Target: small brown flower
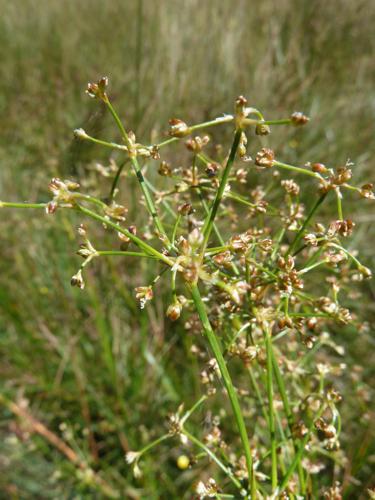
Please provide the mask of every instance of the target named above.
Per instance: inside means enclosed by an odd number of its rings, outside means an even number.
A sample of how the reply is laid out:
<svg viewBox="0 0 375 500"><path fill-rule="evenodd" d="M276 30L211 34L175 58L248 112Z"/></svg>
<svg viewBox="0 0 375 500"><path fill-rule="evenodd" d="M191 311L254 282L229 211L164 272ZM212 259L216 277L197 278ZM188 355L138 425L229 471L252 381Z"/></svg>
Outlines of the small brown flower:
<svg viewBox="0 0 375 500"><path fill-rule="evenodd" d="M269 135L271 132L270 127L266 124L262 123L258 123L256 126L255 131L256 135L262 136Z"/></svg>
<svg viewBox="0 0 375 500"><path fill-rule="evenodd" d="M90 97L99 99L104 100L106 99L106 89L108 85L108 77L103 77L96 83L88 83L86 92Z"/></svg>
<svg viewBox="0 0 375 500"><path fill-rule="evenodd" d="M257 153L255 160L255 164L260 167L263 167L268 168L272 167L274 163L275 157L273 150L272 150L268 148L262 148L262 150L261 151Z"/></svg>
<svg viewBox="0 0 375 500"><path fill-rule="evenodd" d="M169 178L172 174L172 170L170 166L170 164L165 161L162 161L159 167L158 171L159 175L164 176L169 176Z"/></svg>
<svg viewBox="0 0 375 500"><path fill-rule="evenodd" d="M220 166L218 163L208 163L206 166L205 171L208 177L212 177L216 176Z"/></svg>
<svg viewBox="0 0 375 500"><path fill-rule="evenodd" d="M170 129L169 130L169 135L173 137L181 138L189 134L190 133L190 129L187 124L183 121L179 119L175 118L173 118L169 120Z"/></svg>
<svg viewBox="0 0 375 500"><path fill-rule="evenodd" d="M176 321L180 317L182 309L182 307L181 303L177 300L176 301L169 305L166 312L166 316L172 321Z"/></svg>
<svg viewBox="0 0 375 500"><path fill-rule="evenodd" d="M309 121L309 118L301 112L294 112L291 116L290 118L292 123L297 126L304 125Z"/></svg>
<svg viewBox="0 0 375 500"><path fill-rule="evenodd" d="M361 186L360 191L361 196L368 199L375 199L375 194L373 191L373 185L372 183L368 183Z"/></svg>

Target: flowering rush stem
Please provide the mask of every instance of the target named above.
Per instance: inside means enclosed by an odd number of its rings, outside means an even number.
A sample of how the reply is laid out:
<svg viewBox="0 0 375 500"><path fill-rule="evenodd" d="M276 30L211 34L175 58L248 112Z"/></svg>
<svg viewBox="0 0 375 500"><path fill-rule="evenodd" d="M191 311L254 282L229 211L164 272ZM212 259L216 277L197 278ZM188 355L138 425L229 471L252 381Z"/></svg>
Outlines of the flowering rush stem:
<svg viewBox="0 0 375 500"><path fill-rule="evenodd" d="M246 428L243 416L241 410L237 394L227 367L218 341L209 321L204 303L200 294L197 284L188 285L198 314L200 319L206 336L218 365L232 408L241 439L246 460L246 464L248 473L249 485L252 481L253 469L252 456Z"/></svg>

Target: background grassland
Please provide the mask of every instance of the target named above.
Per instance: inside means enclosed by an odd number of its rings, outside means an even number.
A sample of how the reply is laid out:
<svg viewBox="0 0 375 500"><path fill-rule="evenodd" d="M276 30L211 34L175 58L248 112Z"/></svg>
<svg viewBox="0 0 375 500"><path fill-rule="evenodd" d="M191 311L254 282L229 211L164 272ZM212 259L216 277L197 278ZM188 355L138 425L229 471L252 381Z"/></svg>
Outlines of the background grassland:
<svg viewBox="0 0 375 500"><path fill-rule="evenodd" d="M51 176L85 178L88 189L95 180L87 166L92 160L108 161L108 152L72 140L72 129L82 126L88 133L108 139L118 136L108 116L82 93L87 83L108 74L114 103L126 122L145 143L165 130L168 118L175 115L192 123L230 111L235 97L242 93L269 118L287 117L292 110L304 110L312 120L302 132L275 130L268 142L285 160L303 162L310 160L338 166L349 158L355 162L354 175L359 183L373 181L375 102L375 3L371 0L204 0L80 0L0 0L0 200L48 200L47 185ZM131 289L152 277L150 268L118 261L95 264L85 293L70 288L69 279L77 267L76 217L60 213L54 218L38 213L0 212L0 320L1 392L12 401L28 402L29 412L66 440L81 457L98 457L93 466L106 481L128 498L191 498L191 490L185 493L195 476L194 471L178 472L174 460L179 448L162 447L144 462L144 480L134 482L124 460L124 450L137 448L164 431L163 417L184 399L188 405L199 393L199 370L188 352L193 339L185 334L181 324L171 325L165 323L163 308L169 299L168 290L161 287L153 304L140 314ZM2 405L0 431L0 498L98 498L102 497L56 449L15 421L12 413ZM359 486L346 484L347 498L358 498L370 480L371 456L368 406L364 405L359 419L356 390L368 391L373 343L368 337L345 335L349 371L357 364L365 371L358 388L347 373L344 446L349 453L347 472L363 482ZM360 223L351 246L360 248L366 264L373 268L373 208L354 199L343 210ZM374 285L370 283L364 291L361 314L371 321L374 311ZM125 203L130 207L130 220L136 220L137 198L125 187ZM254 155L259 143L249 147Z"/></svg>

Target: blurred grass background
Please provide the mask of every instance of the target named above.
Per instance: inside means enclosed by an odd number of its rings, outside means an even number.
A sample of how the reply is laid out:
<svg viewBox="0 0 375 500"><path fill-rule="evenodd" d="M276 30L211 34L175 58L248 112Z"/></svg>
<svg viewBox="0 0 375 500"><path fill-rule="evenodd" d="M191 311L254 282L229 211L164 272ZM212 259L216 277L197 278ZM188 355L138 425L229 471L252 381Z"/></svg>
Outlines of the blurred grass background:
<svg viewBox="0 0 375 500"><path fill-rule="evenodd" d="M358 184L375 181L373 172L375 104L375 3L371 0L265 0L257 2L246 0L80 0L0 0L0 200L48 200L47 185L51 176L80 177L92 160L108 161L109 152L73 140L72 131L76 126L107 140L118 136L109 117L83 93L87 83L108 74L115 106L143 143L163 134L169 117L176 116L192 123L231 111L235 96L243 94L270 119L288 116L294 110L304 110L312 120L302 132L276 129L268 142L285 160L303 162L310 160L337 166L351 159ZM165 324L163 308L169 293L163 289L146 312L139 313L132 289L147 282L148 269L112 260L93 267L85 293L72 289L68 281L77 268L76 217L60 212L58 219L34 212L0 211L0 320L1 392L20 405L66 440L82 459L90 456L95 470L125 498L191 498L191 490L184 494L194 477L194 471L178 472L173 459L178 450L161 449L145 460L145 478L135 484L123 459L126 449L135 449L163 432L163 417L184 399L193 402L199 393L198 370L191 370L190 336L182 335L178 325ZM2 404L0 430L0 498L103 498L101 494L61 453L14 420L14 415ZM358 498L370 479L368 409L362 408L363 419L348 412L352 434L351 465L363 485L347 487L348 498ZM344 212L360 222L355 241L368 265L373 268L373 211L370 204L351 201ZM366 381L371 375L370 351L374 344L366 338L346 338L351 366L365 361ZM367 286L362 310L369 320L373 314L374 284ZM125 201L134 217L137 209L131 197Z"/></svg>

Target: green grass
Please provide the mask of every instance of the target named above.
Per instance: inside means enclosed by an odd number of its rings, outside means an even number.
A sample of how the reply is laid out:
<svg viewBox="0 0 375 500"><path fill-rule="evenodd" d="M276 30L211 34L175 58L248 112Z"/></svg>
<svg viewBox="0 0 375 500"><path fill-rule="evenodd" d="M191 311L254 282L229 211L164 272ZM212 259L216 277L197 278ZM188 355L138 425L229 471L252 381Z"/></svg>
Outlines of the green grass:
<svg viewBox="0 0 375 500"><path fill-rule="evenodd" d="M301 164L309 159L336 166L350 159L355 162L354 177L365 182L374 180L375 67L374 54L375 4L370 0L315 1L288 0L255 2L234 0L147 1L0 0L0 200L48 200L47 185L51 176L82 178L88 187L98 181L90 167L96 159L108 163L109 153L73 139L72 129L82 126L88 133L107 140L118 136L107 114L83 94L87 82L108 74L117 111L124 115L144 143L166 131L168 118L176 116L192 123L230 111L234 97L242 93L270 119L288 115L290 110L304 110L312 119L304 131L278 131L268 140L284 160ZM143 460L144 479L135 481L124 459L126 449L138 449L165 431L165 416L184 400L189 407L199 396L199 368L189 351L197 336L184 332L183 322L171 325L164 317L164 305L170 301L169 291L160 287L154 303L140 314L132 289L154 277L152 265L111 261L93 265L85 292L70 288L69 279L77 268L75 227L80 219L60 212L53 219L42 214L0 211L0 343L2 394L20 404L27 400L29 412L59 436L125 498L192 498L191 483L200 476L194 469L181 473L174 462L182 449L178 442L163 444ZM0 428L0 498L103 498L103 493L84 479L63 455L38 435L33 434L2 405ZM346 427L342 445L349 454L346 488L346 498L364 498L371 479L371 433L369 429L371 362L373 343L365 333L359 337L344 332L348 368L343 378ZM360 247L366 265L373 268L374 210L370 204L353 202L345 215L359 221L352 247ZM139 219L134 193L137 186L130 177L122 194L132 222ZM361 312L370 322L374 319L374 284L366 286ZM231 411L218 400L212 403L212 412ZM358 408L360 391L367 392L368 403ZM260 143L256 137L249 149L254 155ZM202 414L198 413L193 419L199 433ZM357 486L348 480L351 473L362 483ZM357 382L356 366L364 368ZM69 432L61 430L61 424L67 424Z"/></svg>

